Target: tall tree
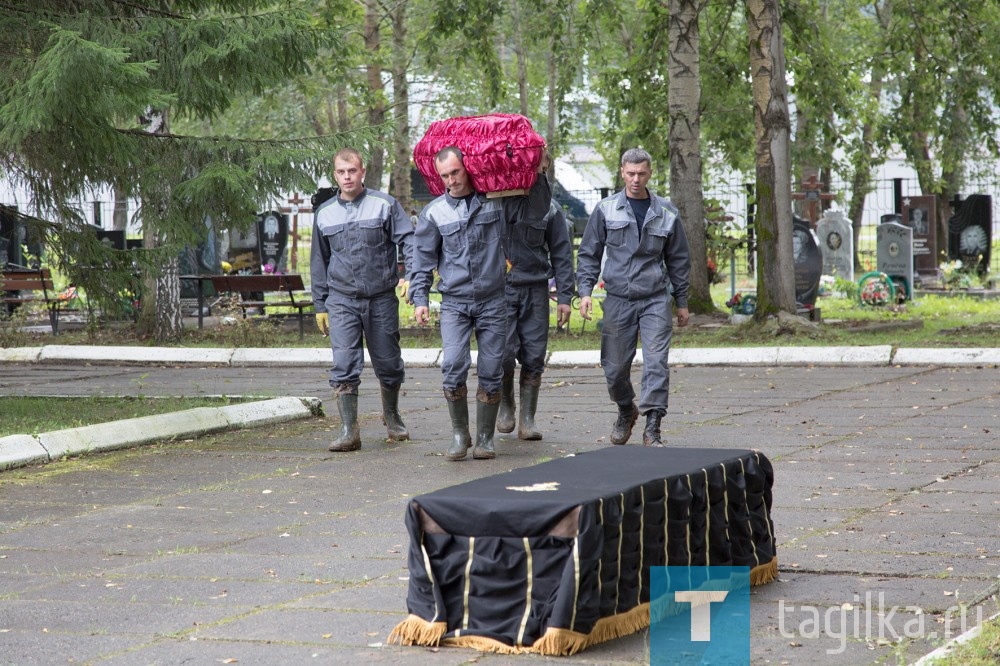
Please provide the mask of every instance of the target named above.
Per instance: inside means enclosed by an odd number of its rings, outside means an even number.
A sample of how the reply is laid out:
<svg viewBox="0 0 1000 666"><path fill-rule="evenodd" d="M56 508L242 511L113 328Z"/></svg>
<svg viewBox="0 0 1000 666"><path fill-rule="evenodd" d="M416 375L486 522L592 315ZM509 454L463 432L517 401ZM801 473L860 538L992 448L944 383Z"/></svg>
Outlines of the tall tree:
<svg viewBox="0 0 1000 666"><path fill-rule="evenodd" d="M147 275L168 276L143 294L143 307L154 314L144 318L148 332L160 343L179 338L179 289L170 268L181 247L204 240L208 218L220 228L247 227L263 204L283 189L307 189L326 168L326 159L333 147L353 137L275 141L251 141L219 136L197 138L170 134L164 120L178 116L213 117L241 94L258 94L306 68L321 46L335 44L336 32L317 27L303 8L288 4L263 13L238 13L255 7L257 3L232 0L177 0L166 10L163 3L81 0L70 7L58 0L41 0L5 7L0 18L0 142L0 167L29 192L38 214L57 222L45 230L53 258L95 299L111 307L120 297L121 280L112 280L95 266L122 268L137 257L118 257L87 237L80 212L74 206L80 195L96 188L115 188L141 203L138 218L145 236L155 247L136 258ZM131 270L115 270L114 275L126 281Z"/></svg>
<svg viewBox="0 0 1000 666"><path fill-rule="evenodd" d="M669 24L668 106L669 126L670 190L671 199L679 210L691 251L691 276L689 296L689 309L696 313L712 312L716 309L712 300L708 276L700 128L701 111L700 34L699 16L703 7L701 0L668 0Z"/></svg>
<svg viewBox="0 0 1000 666"><path fill-rule="evenodd" d="M887 87L891 89L891 106L887 110L890 136L900 145L917 173L922 193L938 195L938 248L947 247L948 200L964 187L966 164L994 156L999 152L1000 115L996 110L1000 101L1000 6L997 2L963 3L950 0L914 0L910 2L893 2L885 36L889 66Z"/></svg>
<svg viewBox="0 0 1000 666"><path fill-rule="evenodd" d="M748 33L755 132L756 188L756 213L755 224L758 242L757 305L756 315L758 319L780 311L796 313L792 236L789 137L790 128L779 0L744 0Z"/></svg>

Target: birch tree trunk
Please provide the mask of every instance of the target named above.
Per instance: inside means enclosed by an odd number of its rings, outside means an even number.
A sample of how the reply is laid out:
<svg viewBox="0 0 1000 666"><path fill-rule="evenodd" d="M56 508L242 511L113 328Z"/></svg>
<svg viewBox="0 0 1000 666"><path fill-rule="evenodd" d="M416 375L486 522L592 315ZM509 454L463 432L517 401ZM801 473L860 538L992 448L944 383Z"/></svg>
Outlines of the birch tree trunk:
<svg viewBox="0 0 1000 666"><path fill-rule="evenodd" d="M700 150L700 114L701 94L700 71L700 28L699 24L700 0L669 0L668 47L668 108L669 124L670 188L671 200L678 207L689 245L691 257L691 270L689 296L689 309L696 313L706 313L714 311L708 278L705 221L702 182L702 158Z"/></svg>
<svg viewBox="0 0 1000 666"><path fill-rule="evenodd" d="M161 262L159 269L159 275L143 275L143 290L141 296L141 306L137 328L140 334L152 335L157 344L180 341L183 333L183 324L180 300L179 259L175 256ZM151 134L169 134L169 113L167 109L149 110L143 119L146 131ZM170 192L158 192L156 196L164 205L156 201L143 201L143 218L161 216ZM153 225L143 223L143 246L148 249L160 247L162 239L150 230ZM169 184L161 183L161 187L169 188Z"/></svg>
<svg viewBox="0 0 1000 666"><path fill-rule="evenodd" d="M393 98L392 114L394 121L393 157L391 175L393 194L408 213L412 207L411 191L409 101L409 90L407 76L409 61L407 43L407 0L399 0L390 11L392 27L392 76Z"/></svg>
<svg viewBox="0 0 1000 666"><path fill-rule="evenodd" d="M757 236L758 266L757 279L757 320L781 311L794 314L796 310L792 233L789 139L790 127L783 43L778 0L745 0L751 70L755 136L756 190L757 199L755 224Z"/></svg>

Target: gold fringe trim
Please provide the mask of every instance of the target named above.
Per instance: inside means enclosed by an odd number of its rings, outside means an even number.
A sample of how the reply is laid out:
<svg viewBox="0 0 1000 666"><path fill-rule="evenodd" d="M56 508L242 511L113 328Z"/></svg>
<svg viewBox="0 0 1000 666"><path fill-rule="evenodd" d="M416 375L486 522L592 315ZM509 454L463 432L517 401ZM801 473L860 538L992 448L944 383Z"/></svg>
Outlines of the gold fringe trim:
<svg viewBox="0 0 1000 666"><path fill-rule="evenodd" d="M570 656L581 651L590 645L589 635L567 629L551 627L546 630L544 635L534 642L530 649L534 652L544 655L555 656Z"/></svg>
<svg viewBox="0 0 1000 666"><path fill-rule="evenodd" d="M481 652L488 652L500 654L519 654L531 652L531 648L512 646L491 638L475 635L461 635L457 637L448 637L443 639L442 645L450 647L463 647L475 649Z"/></svg>
<svg viewBox="0 0 1000 666"><path fill-rule="evenodd" d="M778 560L776 555L769 563L759 565L751 569L750 576L750 584L752 587L769 583L776 579L778 575Z"/></svg>
<svg viewBox="0 0 1000 666"><path fill-rule="evenodd" d="M649 627L651 619L651 604L646 602L620 614L599 619L590 633L586 634L562 628L551 627L530 646L523 647L511 646L491 638L473 635L443 638L447 630L445 622L431 623L412 615L395 627L386 641L390 644L397 640L403 645L446 646L474 648L479 651L501 654L515 654L534 653L549 656L571 656L591 646L632 634ZM750 586L762 585L776 580L778 573L778 562L775 556L770 562L751 568L750 577ZM652 605L652 612L657 620L691 609L690 605L669 601L658 601Z"/></svg>
<svg viewBox="0 0 1000 666"><path fill-rule="evenodd" d="M588 646L601 643L635 633L649 626L650 622L650 605L648 601L622 613L599 619L588 636Z"/></svg>
<svg viewBox="0 0 1000 666"><path fill-rule="evenodd" d="M387 640L387 645L397 641L402 645L438 646L447 630L447 622L429 622L411 613L406 619L398 624L391 632Z"/></svg>

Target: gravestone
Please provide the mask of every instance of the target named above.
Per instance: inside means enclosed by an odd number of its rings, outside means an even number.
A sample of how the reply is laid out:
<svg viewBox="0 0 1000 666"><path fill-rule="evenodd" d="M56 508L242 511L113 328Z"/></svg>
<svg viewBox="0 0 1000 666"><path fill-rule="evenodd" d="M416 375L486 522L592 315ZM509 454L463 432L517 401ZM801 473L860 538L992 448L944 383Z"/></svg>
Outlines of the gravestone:
<svg viewBox="0 0 1000 666"><path fill-rule="evenodd" d="M820 279L823 267L823 262L814 231L811 226L811 222L793 215L793 257L795 276L795 291L797 304L810 307L814 306L818 294Z"/></svg>
<svg viewBox="0 0 1000 666"><path fill-rule="evenodd" d="M258 225L254 223L244 230L234 228L228 232L228 243L223 245L227 248L223 256L230 264L234 272L246 274L255 274L261 272L261 263L258 236Z"/></svg>
<svg viewBox="0 0 1000 666"><path fill-rule="evenodd" d="M24 229L19 220L16 207L0 206L0 268L4 268L9 264L17 266L23 265L22 246L24 239Z"/></svg>
<svg viewBox="0 0 1000 666"><path fill-rule="evenodd" d="M95 226L95 232L98 239L106 248L117 250L126 250L126 235L124 230L106 230Z"/></svg>
<svg viewBox="0 0 1000 666"><path fill-rule="evenodd" d="M41 234L37 228L32 225L32 221L40 221L35 218L21 214L16 206L0 205L0 267L11 266L38 269L44 252Z"/></svg>
<svg viewBox="0 0 1000 666"><path fill-rule="evenodd" d="M835 210L827 210L817 225L817 234L819 238L819 245L823 259L822 273L854 282L854 258L853 229L851 223L841 211Z"/></svg>
<svg viewBox="0 0 1000 666"><path fill-rule="evenodd" d="M913 262L913 231L910 227L893 222L881 224L877 228L877 270L890 276L897 285L898 292L899 283L903 281L907 300L912 298L913 281L914 277Z"/></svg>
<svg viewBox="0 0 1000 666"><path fill-rule="evenodd" d="M218 245L219 241L211 218L206 218L205 222L206 230L205 240L195 246L186 246L179 255L179 274L184 275L219 275L222 271ZM193 299L198 298L198 287L200 286L204 296L214 296L215 291L210 281L181 280L181 297L185 299Z"/></svg>
<svg viewBox="0 0 1000 666"><path fill-rule="evenodd" d="M913 230L913 246L914 270L919 276L933 277L937 276L938 262L936 239L936 214L937 208L936 195L907 197L903 199L902 219L904 223Z"/></svg>
<svg viewBox="0 0 1000 666"><path fill-rule="evenodd" d="M980 275L985 274L989 269L991 258L992 230L992 196L983 194L974 194L963 200L957 198L952 203L955 214L948 220L949 238L948 244L949 260L960 259L965 265L974 266Z"/></svg>
<svg viewBox="0 0 1000 666"><path fill-rule="evenodd" d="M289 226L289 217L276 211L269 211L258 215L257 221L257 232L262 271L270 273L284 273L287 269L286 265L287 261L286 252L288 244Z"/></svg>

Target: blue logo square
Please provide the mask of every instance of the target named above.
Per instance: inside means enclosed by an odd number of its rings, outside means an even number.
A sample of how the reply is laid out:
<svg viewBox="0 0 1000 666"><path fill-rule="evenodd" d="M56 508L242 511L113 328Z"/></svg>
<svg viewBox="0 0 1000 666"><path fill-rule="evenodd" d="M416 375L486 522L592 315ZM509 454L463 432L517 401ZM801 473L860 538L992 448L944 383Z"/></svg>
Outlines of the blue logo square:
<svg viewBox="0 0 1000 666"><path fill-rule="evenodd" d="M650 567L650 666L686 665L739 666L750 663L750 568L725 566L693 567Z"/></svg>

